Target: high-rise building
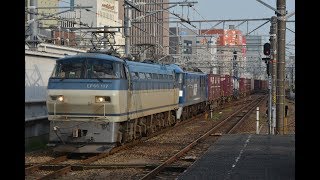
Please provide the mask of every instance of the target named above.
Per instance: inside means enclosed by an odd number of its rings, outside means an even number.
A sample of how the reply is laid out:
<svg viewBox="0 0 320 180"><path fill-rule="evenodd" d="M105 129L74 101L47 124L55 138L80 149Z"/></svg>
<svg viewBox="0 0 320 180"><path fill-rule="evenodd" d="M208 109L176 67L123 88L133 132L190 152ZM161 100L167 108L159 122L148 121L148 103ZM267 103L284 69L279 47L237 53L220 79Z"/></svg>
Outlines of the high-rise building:
<svg viewBox="0 0 320 180"><path fill-rule="evenodd" d="M81 12L81 17L80 17L82 22L94 27L113 26L117 26L121 25L122 21L120 20L119 19L119 4L117 0L74 0L75 6L92 6L92 8L85 9L79 10L81 9L76 9L74 10L78 13L77 14Z"/></svg>
<svg viewBox="0 0 320 180"><path fill-rule="evenodd" d="M59 0L38 0L38 7L58 7L59 5ZM59 9L54 8L50 8L48 9L38 9L38 13L43 16L46 16L51 15L57 13ZM49 17L51 18L46 18L46 20L39 21L41 22L43 27L48 27L52 25L57 25L57 19L53 18Z"/></svg>
<svg viewBox="0 0 320 180"><path fill-rule="evenodd" d="M70 15L70 18L76 21L80 21L76 26L78 27L80 23L83 25L80 27L102 27L106 26L111 27L120 27L124 25L121 19L119 19L119 10L120 10L119 6L121 6L118 0L74 0L74 6L92 6L92 8L82 9L75 9L75 15ZM108 31L116 31L114 38L115 42L115 46L117 50L122 55L124 51L124 43L123 28L109 28ZM86 38L90 38L92 34L88 32ZM100 33L101 39L104 33Z"/></svg>
<svg viewBox="0 0 320 180"><path fill-rule="evenodd" d="M58 12L58 9L54 7L58 7L59 5L59 0L35 0L36 7L40 9L37 10L37 17L40 18L53 14ZM53 17L49 17L39 21L39 25L43 27L48 27L52 25L57 25L58 21ZM25 0L25 7L27 7L27 9L30 5L30 0ZM25 20L26 22L29 18L30 16L27 12L25 15ZM46 7L45 9L41 9L41 7ZM50 8L48 7L52 7L54 8Z"/></svg>
<svg viewBox="0 0 320 180"><path fill-rule="evenodd" d="M266 73L266 66L264 61L262 60L261 59L263 55L262 48L263 50L263 40L262 36L256 35L247 35L246 38L246 64L245 62L246 75L251 77L255 79L265 79Z"/></svg>
<svg viewBox="0 0 320 180"><path fill-rule="evenodd" d="M233 28L235 27L231 25L230 24L229 29L206 29L200 30L200 34L203 35L215 35L217 36L216 47L217 47L216 52L216 60L217 68L216 72L219 74L223 74L234 75L235 69L235 67L238 71L237 77L242 76L243 76L244 71L244 63L246 51L246 46L245 48L246 43L245 39L242 34L243 33L239 30ZM234 55L235 51L237 58L235 62L234 60Z"/></svg>
<svg viewBox="0 0 320 180"><path fill-rule="evenodd" d="M29 3L30 0L25 0L25 7L27 10L30 5L30 1ZM25 13L25 24L29 19L29 14L26 10Z"/></svg>
<svg viewBox="0 0 320 180"><path fill-rule="evenodd" d="M172 55L176 55L181 53L184 54L193 54L196 52L195 45L196 47L197 38L195 34L192 30L186 28L176 27L170 27L170 31L171 33L169 39L169 47L170 45L169 54Z"/></svg>
<svg viewBox="0 0 320 180"><path fill-rule="evenodd" d="M217 40L216 35L198 35L192 30L187 28L177 27L170 27L170 48L169 50L170 54L173 58L173 62L178 64L183 67L187 69L195 69L195 68L199 69L203 72L210 72L216 73L215 57L217 48L216 47Z"/></svg>
<svg viewBox="0 0 320 180"><path fill-rule="evenodd" d="M147 5L139 5L138 7L142 12L132 9L132 25L130 31L130 50L131 54L137 57L141 56L141 54L144 54L144 57L147 58L157 59L164 56L169 54L169 23L164 23L161 21L167 21L169 17L169 12L165 10L164 11L160 11L154 14L141 19L139 21L133 22L139 17L145 16L148 12L152 12L164 9L168 7L168 4L160 4L163 3L168 3L170 0L139 0L140 3L147 3ZM124 11L123 0L119 0L119 5L120 19L123 20L124 18L123 14Z"/></svg>
<svg viewBox="0 0 320 180"><path fill-rule="evenodd" d="M51 27L50 28L58 25L58 18L56 15L58 11L59 1L57 0L34 0L32 6L34 6L35 7L31 7L31 0L25 0L25 9L26 7L25 16L25 30L26 28L25 34L27 39L25 40L29 41L31 37L31 34L36 33L33 35L35 35L39 38L44 42L50 43L53 42L52 37L52 31L47 28ZM34 32L33 29L34 31L32 24L31 18L36 18L36 28ZM33 8L37 8L33 10L35 13L33 17L32 17L31 12Z"/></svg>

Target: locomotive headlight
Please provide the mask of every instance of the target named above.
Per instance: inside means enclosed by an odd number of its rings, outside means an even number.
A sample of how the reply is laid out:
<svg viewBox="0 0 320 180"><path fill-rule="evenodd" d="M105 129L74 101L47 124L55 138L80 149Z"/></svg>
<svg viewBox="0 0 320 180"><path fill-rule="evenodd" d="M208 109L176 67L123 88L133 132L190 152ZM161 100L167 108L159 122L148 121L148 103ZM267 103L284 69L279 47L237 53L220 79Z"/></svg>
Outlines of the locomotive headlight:
<svg viewBox="0 0 320 180"><path fill-rule="evenodd" d="M103 97L99 97L97 98L98 102L104 102L105 99Z"/></svg>
<svg viewBox="0 0 320 180"><path fill-rule="evenodd" d="M96 96L95 98L95 102L98 103L111 102L111 98L108 96Z"/></svg>
<svg viewBox="0 0 320 180"><path fill-rule="evenodd" d="M63 102L64 101L64 97L65 96L61 95L57 97L58 101Z"/></svg>
<svg viewBox="0 0 320 180"><path fill-rule="evenodd" d="M183 91L181 89L179 92L179 97L182 97L183 95Z"/></svg>
<svg viewBox="0 0 320 180"><path fill-rule="evenodd" d="M56 100L60 102L63 102L64 100L64 96L62 95L54 95L50 96L52 100L56 101Z"/></svg>

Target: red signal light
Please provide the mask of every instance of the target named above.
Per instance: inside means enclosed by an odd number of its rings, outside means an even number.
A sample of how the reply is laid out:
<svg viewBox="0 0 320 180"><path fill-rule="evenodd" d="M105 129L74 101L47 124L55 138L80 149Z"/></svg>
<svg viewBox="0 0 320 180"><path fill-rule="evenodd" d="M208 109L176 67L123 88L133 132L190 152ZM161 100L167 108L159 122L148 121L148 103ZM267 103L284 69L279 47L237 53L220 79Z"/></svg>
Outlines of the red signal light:
<svg viewBox="0 0 320 180"><path fill-rule="evenodd" d="M264 55L270 55L270 50L271 46L270 43L265 43L263 49Z"/></svg>

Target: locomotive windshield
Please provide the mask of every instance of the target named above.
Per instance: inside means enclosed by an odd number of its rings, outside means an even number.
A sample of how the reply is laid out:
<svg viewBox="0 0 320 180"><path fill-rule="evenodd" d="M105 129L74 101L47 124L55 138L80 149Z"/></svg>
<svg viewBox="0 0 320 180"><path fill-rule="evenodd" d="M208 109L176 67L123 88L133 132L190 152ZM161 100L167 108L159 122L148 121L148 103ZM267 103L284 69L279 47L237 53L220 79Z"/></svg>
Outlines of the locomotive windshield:
<svg viewBox="0 0 320 180"><path fill-rule="evenodd" d="M72 79L114 79L125 78L124 72L122 64L117 62L109 61L98 59L67 59L69 60L65 60L57 61L54 71L51 77L53 78Z"/></svg>

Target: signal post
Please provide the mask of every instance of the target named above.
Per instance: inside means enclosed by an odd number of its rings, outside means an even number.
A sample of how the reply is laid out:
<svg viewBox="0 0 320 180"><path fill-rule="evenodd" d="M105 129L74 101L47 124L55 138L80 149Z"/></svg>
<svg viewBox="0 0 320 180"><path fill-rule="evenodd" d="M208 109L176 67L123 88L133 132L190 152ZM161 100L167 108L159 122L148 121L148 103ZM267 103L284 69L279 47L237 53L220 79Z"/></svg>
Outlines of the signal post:
<svg viewBox="0 0 320 180"><path fill-rule="evenodd" d="M266 64L266 68L268 77L268 90L269 94L268 107L268 120L269 130L269 134L272 134L273 124L271 120L272 120L272 76L270 74L270 68L271 64L270 57L271 47L270 43L265 43L263 47L263 54L267 56L266 58L262 58L262 60L264 60Z"/></svg>

